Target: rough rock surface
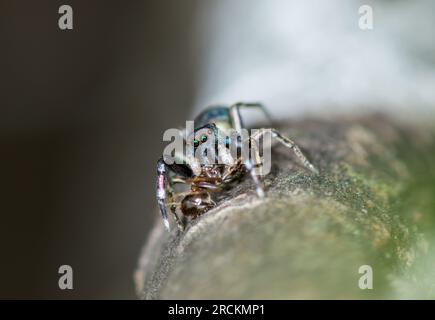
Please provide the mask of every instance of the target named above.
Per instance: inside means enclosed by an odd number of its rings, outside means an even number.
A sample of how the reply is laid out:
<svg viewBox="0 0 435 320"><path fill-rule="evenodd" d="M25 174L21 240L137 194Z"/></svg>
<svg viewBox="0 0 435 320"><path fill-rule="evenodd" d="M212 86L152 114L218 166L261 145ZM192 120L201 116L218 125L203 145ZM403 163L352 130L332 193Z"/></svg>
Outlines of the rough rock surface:
<svg viewBox="0 0 435 320"><path fill-rule="evenodd" d="M217 207L191 222L184 234L175 229L169 235L158 220L141 255L135 278L138 296L147 299L233 299L412 298L435 298L435 255L431 254L435 241L435 142L433 132L427 128L410 128L396 124L379 114L370 117L321 121L308 120L277 125L278 129L296 141L321 172L317 177L303 169L297 159L286 149L278 145L273 148L271 173L264 178L267 194L264 200L256 198L251 180L246 178L221 197ZM358 285L361 275L358 268L363 265L369 265L373 268L374 281L372 290L361 290Z"/></svg>

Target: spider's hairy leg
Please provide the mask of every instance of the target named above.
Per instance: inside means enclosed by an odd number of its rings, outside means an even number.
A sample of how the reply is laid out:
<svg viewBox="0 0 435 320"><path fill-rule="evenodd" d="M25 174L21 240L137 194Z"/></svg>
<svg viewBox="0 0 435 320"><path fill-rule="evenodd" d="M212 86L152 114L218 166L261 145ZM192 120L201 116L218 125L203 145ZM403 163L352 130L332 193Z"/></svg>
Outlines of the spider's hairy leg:
<svg viewBox="0 0 435 320"><path fill-rule="evenodd" d="M183 212L183 216L189 216L194 218L206 212L216 206L216 203L213 201L209 192L202 190L197 190L199 191L194 191L189 194L182 200L181 205L181 211Z"/></svg>
<svg viewBox="0 0 435 320"><path fill-rule="evenodd" d="M282 135L278 130L274 129L270 129L271 131L272 137L284 145L288 148L292 150L297 157L302 163L305 167L315 174L318 175L319 173L318 169L309 161L300 149L296 143L289 138L285 136ZM260 137L265 134L263 130L262 130L258 132L256 139L260 138Z"/></svg>
<svg viewBox="0 0 435 320"><path fill-rule="evenodd" d="M250 175L256 187L256 192L259 198L264 198L265 194L262 180L261 180L257 174L257 173L253 160L248 156L247 156L244 162L244 164ZM258 147L258 146L255 140L251 139L251 147L255 156L255 165L259 164L260 158Z"/></svg>
<svg viewBox="0 0 435 320"><path fill-rule="evenodd" d="M238 102L240 103L233 104L229 109L230 118L234 129L239 132L243 127L244 129L243 121L240 113L240 109L247 108L255 108L259 109L270 122L272 122L272 118L270 114L263 104L259 103L244 103Z"/></svg>
<svg viewBox="0 0 435 320"><path fill-rule="evenodd" d="M172 179L169 174L171 172L175 173L175 174L184 178L190 178L194 175L191 170L187 165L181 164L175 164L167 165L162 156L157 163L157 179L156 192L157 200L164 224L167 230L169 231L170 227L166 205L169 198L172 199L173 196ZM178 217L174 216L175 220L179 220Z"/></svg>

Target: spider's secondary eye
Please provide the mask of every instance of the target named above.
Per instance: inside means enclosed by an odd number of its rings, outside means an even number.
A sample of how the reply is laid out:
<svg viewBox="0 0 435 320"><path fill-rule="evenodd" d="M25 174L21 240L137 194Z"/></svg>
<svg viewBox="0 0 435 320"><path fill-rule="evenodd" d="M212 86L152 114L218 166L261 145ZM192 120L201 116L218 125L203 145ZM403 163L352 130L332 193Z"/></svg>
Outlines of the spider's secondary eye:
<svg viewBox="0 0 435 320"><path fill-rule="evenodd" d="M201 138L201 142L203 142L203 143L207 141L207 137L204 133L203 136L202 134L200 140Z"/></svg>
<svg viewBox="0 0 435 320"><path fill-rule="evenodd" d="M199 141L196 139L195 138L193 144L194 142L194 147L198 147L199 145Z"/></svg>

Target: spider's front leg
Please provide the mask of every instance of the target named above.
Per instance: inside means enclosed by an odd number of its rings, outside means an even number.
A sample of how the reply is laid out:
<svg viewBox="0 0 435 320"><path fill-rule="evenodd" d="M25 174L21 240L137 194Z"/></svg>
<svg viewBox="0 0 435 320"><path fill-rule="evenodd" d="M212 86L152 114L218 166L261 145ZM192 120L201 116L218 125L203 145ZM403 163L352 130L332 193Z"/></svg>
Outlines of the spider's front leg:
<svg viewBox="0 0 435 320"><path fill-rule="evenodd" d="M169 199L173 201L173 192L172 181L169 172L172 172L178 175L177 182L184 181L183 178L187 179L192 177L193 173L191 169L186 165L182 164L174 164L176 163L170 165L166 164L163 158L160 158L157 163L157 175L156 194L157 200L163 221L165 226L168 231L170 230L170 226L168 218L167 208L166 206ZM171 210L177 223L180 227L181 220L179 219L174 208L174 204L171 205Z"/></svg>
<svg viewBox="0 0 435 320"><path fill-rule="evenodd" d="M259 198L264 198L265 194L263 185L263 181L259 178L259 175L257 175L257 171L253 160L248 156L244 163L244 164L250 175L256 187L256 192ZM258 145L254 139L250 139L250 144L253 151L253 153L252 153L255 157L255 164L257 165L261 163Z"/></svg>

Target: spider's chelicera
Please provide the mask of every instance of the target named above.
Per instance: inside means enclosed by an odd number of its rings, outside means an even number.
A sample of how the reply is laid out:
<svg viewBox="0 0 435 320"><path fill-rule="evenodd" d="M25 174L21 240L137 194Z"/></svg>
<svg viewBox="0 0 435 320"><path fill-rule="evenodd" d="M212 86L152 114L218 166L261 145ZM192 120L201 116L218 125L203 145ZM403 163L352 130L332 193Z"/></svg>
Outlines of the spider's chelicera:
<svg viewBox="0 0 435 320"><path fill-rule="evenodd" d="M248 172L256 187L256 193L260 198L265 196L261 176L267 174L270 169L270 147L272 137L293 151L307 169L316 174L317 170L308 160L297 145L290 139L282 135L275 129L266 129L252 130L251 134L244 128L240 112L241 108L256 108L260 110L270 119L268 112L260 103L238 103L228 107L210 107L198 115L193 122L195 126L184 135L177 130L178 135L172 135L181 139L181 143L176 144L174 148L166 148L164 153L157 163L157 200L164 224L169 231L170 227L168 219L167 206L169 208L179 228L184 231L188 217L194 218L208 211L216 205L214 199L216 194L230 187L232 183ZM186 185L188 189L184 192L175 192L176 184Z"/></svg>

